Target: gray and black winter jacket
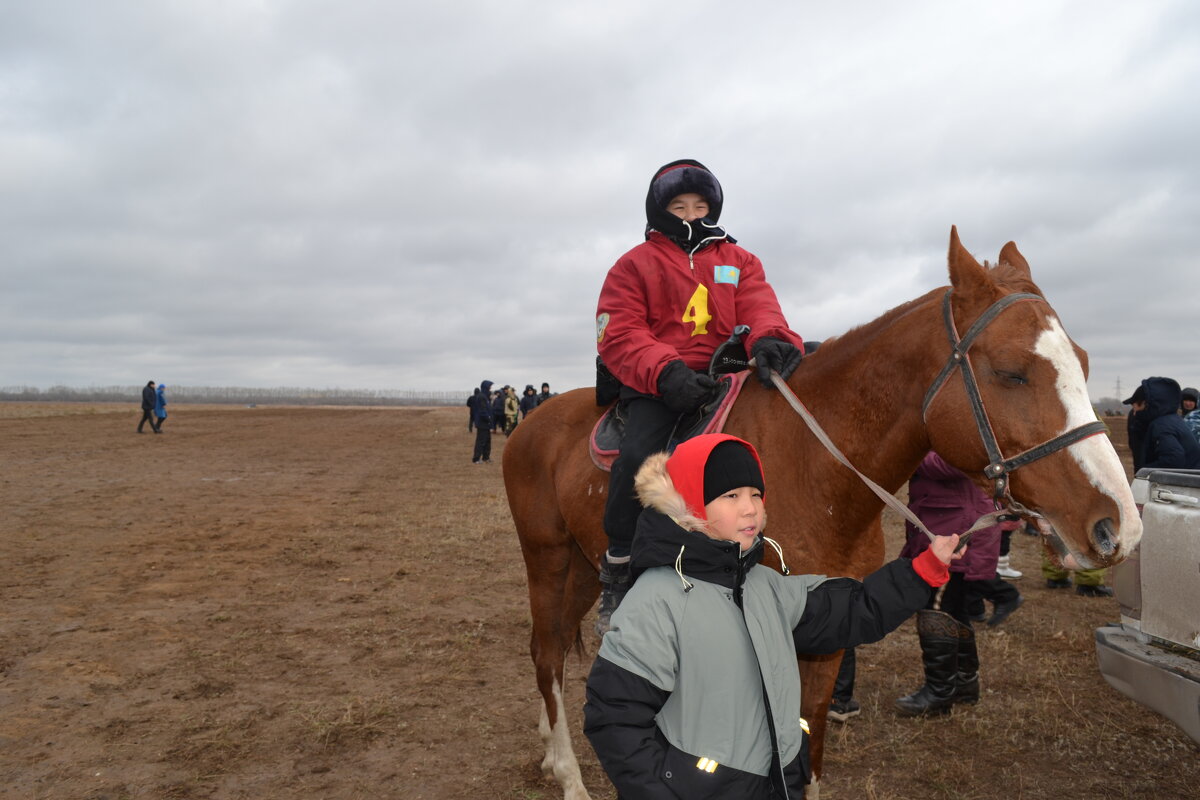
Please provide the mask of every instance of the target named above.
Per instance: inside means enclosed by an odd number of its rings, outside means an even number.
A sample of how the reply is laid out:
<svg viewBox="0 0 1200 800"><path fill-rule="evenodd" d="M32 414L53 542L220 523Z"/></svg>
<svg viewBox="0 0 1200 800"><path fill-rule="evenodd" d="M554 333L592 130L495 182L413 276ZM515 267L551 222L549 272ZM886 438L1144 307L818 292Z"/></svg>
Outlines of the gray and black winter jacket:
<svg viewBox="0 0 1200 800"><path fill-rule="evenodd" d="M736 543L709 539L701 530L705 522L690 515L665 470L666 456L653 456L639 475L638 492L647 508L640 517L632 554L635 583L615 613L588 679L584 730L622 799L801 798L809 778L807 726L800 713L801 690L796 653L828 653L881 639L927 603L930 587L904 558L892 562L860 581L812 575L787 577L761 564L764 538L743 554ZM650 486L642 477L648 473L656 478Z"/></svg>

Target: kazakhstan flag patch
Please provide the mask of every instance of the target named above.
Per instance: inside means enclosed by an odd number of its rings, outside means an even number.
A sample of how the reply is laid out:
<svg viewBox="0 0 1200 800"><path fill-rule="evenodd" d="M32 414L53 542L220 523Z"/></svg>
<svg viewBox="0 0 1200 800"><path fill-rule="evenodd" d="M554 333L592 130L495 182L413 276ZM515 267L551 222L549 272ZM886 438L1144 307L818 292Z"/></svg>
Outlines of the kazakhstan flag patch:
<svg viewBox="0 0 1200 800"><path fill-rule="evenodd" d="M714 267L714 282L717 284L730 284L737 287L740 275L740 270L734 266L724 265L719 265Z"/></svg>

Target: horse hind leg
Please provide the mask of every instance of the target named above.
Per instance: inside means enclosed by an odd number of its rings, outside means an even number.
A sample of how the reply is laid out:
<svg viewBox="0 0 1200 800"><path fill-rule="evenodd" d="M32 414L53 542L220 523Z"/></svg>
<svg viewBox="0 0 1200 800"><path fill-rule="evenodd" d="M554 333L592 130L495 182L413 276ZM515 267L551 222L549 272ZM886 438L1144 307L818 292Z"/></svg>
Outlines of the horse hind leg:
<svg viewBox="0 0 1200 800"><path fill-rule="evenodd" d="M541 766L544 775L557 781L563 790L565 800L591 800L583 783L580 768L573 748L563 695L566 655L572 647L583 650L579 635L581 619L594 602L599 587L595 568L576 545L571 545L565 569L542 573L536 584L531 573L531 597L535 595L542 600L533 604L534 625L531 640L531 651L543 700L539 730L546 753Z"/></svg>

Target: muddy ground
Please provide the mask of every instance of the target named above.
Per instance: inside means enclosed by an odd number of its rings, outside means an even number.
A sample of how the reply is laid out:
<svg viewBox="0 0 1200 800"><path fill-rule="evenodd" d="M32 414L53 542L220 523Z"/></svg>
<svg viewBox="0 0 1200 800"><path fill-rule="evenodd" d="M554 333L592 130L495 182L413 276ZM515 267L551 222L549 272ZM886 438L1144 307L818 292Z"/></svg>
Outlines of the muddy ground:
<svg viewBox="0 0 1200 800"><path fill-rule="evenodd" d="M505 438L497 436L492 466L472 466L465 409L218 408L174 405L162 435L136 435L137 407L0 404L0 798L312 798L513 799L561 796L542 778L523 566L507 511L498 459ZM938 721L899 720L890 701L919 685L918 648L912 623L859 653L860 717L830 730L822 800L936 798L1195 798L1200 784L1200 750L1173 725L1111 690L1097 673L1092 629L1117 617L1117 603L1043 588L1037 542L1017 535L1012 556L1027 603L999 629L980 631L984 700ZM614 797L577 727L576 746L594 798ZM568 662L568 703L578 709L587 661ZM889 552L899 550L899 526L888 518ZM1123 449L1123 422L1116 421L1113 435Z"/></svg>

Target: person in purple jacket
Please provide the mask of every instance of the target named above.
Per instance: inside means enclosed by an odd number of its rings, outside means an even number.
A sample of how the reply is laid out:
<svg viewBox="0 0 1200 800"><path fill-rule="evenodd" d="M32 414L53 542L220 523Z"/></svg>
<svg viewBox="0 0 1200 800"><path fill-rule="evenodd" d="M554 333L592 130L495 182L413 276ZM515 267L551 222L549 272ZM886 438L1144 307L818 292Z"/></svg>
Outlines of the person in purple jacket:
<svg viewBox="0 0 1200 800"><path fill-rule="evenodd" d="M951 563L949 581L942 590L931 592L928 608L917 613L917 629L922 652L925 682L918 690L897 700L895 704L902 716L930 716L948 713L955 703L975 703L979 700L978 655L968 602L970 581L987 581L996 577L1002 526L997 525L974 532L963 557ZM994 511L994 504L969 477L931 451L922 461L909 483L909 508L937 536L951 535L969 529L979 517ZM906 522L907 542L901 552L902 557L913 558L928 548L929 540L925 533Z"/></svg>

